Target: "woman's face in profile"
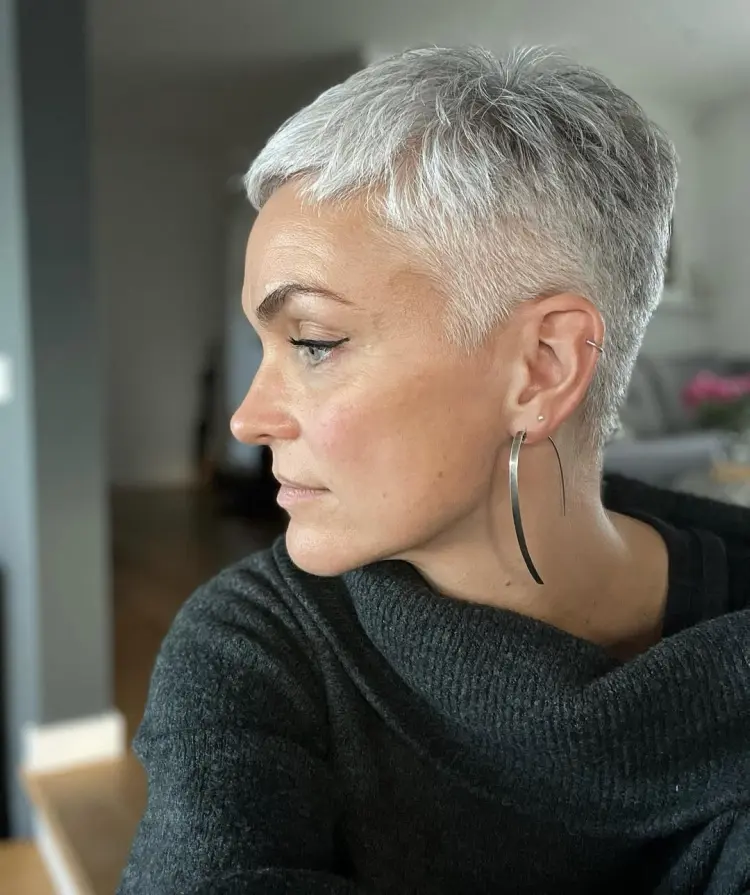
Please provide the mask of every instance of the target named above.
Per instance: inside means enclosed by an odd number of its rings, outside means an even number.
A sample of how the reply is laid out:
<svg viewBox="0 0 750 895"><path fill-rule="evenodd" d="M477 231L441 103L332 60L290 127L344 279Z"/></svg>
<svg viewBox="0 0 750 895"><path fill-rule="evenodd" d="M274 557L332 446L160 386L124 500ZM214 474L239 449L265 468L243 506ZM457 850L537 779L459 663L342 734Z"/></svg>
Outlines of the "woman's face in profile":
<svg viewBox="0 0 750 895"><path fill-rule="evenodd" d="M503 402L508 376L500 359L508 333L491 338L485 346L468 354L449 344L444 332L444 298L418 264L372 223L357 203L313 207L300 203L293 183L279 188L261 210L248 241L243 301L247 317L260 335L265 359L231 425L240 440L269 444L276 476L313 492L282 488L280 499L291 516L286 541L294 562L313 574L334 575L378 559L414 557L445 539L466 537L489 497L501 449L509 440L503 425Z"/></svg>

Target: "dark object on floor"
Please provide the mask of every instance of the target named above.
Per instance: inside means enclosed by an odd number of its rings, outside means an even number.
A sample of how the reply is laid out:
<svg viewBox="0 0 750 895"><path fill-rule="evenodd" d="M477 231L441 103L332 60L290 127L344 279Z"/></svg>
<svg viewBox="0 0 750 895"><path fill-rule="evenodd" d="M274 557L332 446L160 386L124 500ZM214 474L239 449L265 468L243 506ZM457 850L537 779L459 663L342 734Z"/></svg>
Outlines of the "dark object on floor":
<svg viewBox="0 0 750 895"><path fill-rule="evenodd" d="M262 453L262 463L259 471L247 472L239 468L220 468L214 471L212 485L218 497L220 510L226 514L255 519L262 517L284 517L283 511L277 506L276 499L279 486L272 474L272 458L271 451L264 447Z"/></svg>

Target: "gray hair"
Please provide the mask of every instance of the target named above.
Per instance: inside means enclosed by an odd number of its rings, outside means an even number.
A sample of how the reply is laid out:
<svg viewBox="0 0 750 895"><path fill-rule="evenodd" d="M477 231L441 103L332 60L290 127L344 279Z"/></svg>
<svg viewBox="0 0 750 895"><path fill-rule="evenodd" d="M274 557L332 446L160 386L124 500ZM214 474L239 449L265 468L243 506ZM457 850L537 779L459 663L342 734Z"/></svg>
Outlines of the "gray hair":
<svg viewBox="0 0 750 895"><path fill-rule="evenodd" d="M501 61L481 48L430 48L411 50L369 66L329 90L288 120L259 153L244 180L250 201L259 209L279 185L298 177L303 200L318 203L365 197L370 211L427 261L446 295L446 322L449 339L469 348L477 345L524 300L567 290L585 296L599 309L606 327L606 346L581 412L582 430L597 449L613 431L646 326L660 298L677 176L677 161L673 145L634 100L596 72L540 50L518 51Z"/></svg>

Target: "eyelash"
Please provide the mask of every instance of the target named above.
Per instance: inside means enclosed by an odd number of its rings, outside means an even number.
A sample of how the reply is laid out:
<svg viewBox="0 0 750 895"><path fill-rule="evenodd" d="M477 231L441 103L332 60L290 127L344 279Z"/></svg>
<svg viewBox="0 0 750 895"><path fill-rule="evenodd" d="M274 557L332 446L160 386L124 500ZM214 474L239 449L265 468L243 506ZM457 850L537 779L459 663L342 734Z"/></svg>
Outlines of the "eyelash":
<svg viewBox="0 0 750 895"><path fill-rule="evenodd" d="M328 359L333 351L350 340L345 338L337 341L301 340L290 338L289 343L297 349L305 362L311 366L318 366ZM318 350L327 352L322 359L313 360L305 351Z"/></svg>

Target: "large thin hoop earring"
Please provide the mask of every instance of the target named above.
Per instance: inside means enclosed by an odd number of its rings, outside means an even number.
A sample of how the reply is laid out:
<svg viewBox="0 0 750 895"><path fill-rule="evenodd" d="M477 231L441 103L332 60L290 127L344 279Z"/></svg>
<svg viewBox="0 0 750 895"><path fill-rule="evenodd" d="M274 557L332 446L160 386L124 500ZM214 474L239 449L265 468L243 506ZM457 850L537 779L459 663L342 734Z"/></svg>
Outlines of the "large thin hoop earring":
<svg viewBox="0 0 750 895"><path fill-rule="evenodd" d="M522 523L520 505L518 475L518 468L520 452L527 436L527 430L520 430L514 437L511 448L509 466L509 483L512 513L515 531L520 550L526 565L533 579L540 585L544 584L531 558L525 537ZM557 458L560 474L562 498L562 511L564 516L566 512L566 501L564 476L561 458L557 447L552 438L548 437Z"/></svg>

